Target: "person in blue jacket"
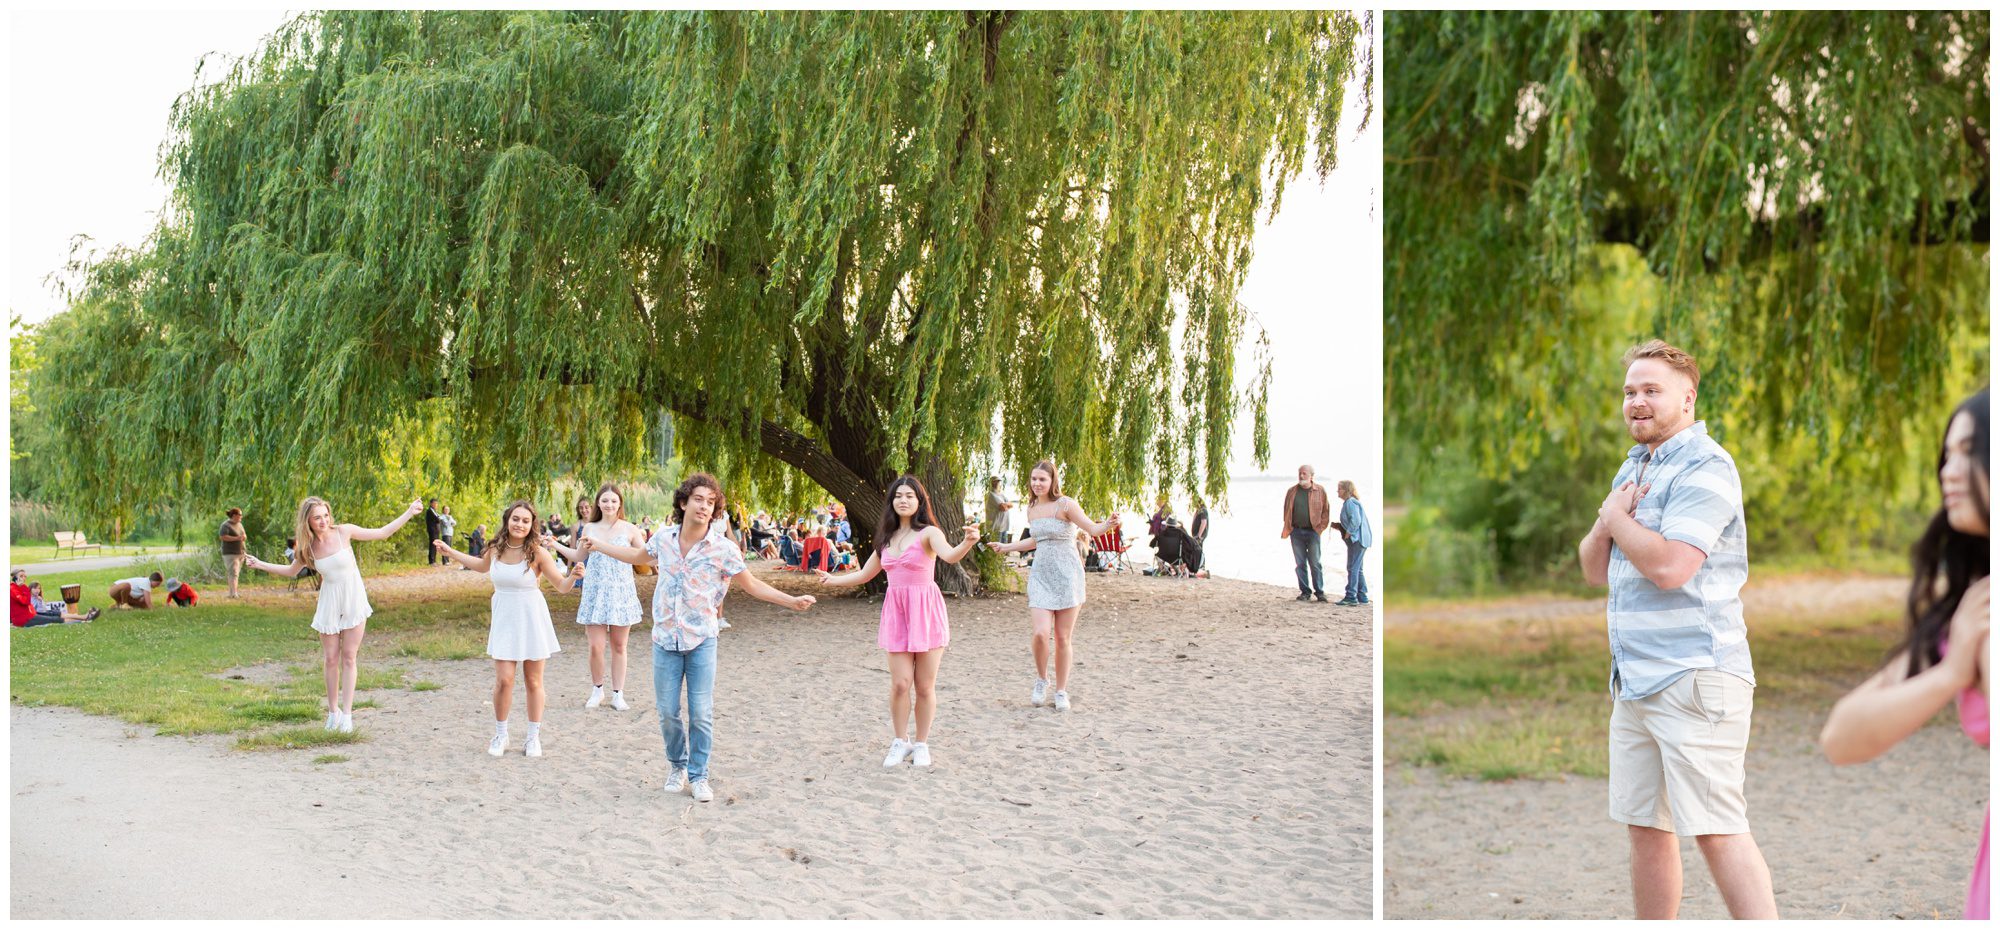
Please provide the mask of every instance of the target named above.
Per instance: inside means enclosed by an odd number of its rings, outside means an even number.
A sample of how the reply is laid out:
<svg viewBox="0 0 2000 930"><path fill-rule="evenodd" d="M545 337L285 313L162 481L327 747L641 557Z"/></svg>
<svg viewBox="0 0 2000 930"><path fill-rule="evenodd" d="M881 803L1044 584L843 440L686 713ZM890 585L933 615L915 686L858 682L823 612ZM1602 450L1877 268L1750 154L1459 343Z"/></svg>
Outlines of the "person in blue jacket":
<svg viewBox="0 0 2000 930"><path fill-rule="evenodd" d="M1372 532L1352 480L1341 480L1337 486L1337 494L1343 501L1339 523L1347 550L1347 580L1344 599L1337 604L1343 606L1369 605L1363 570L1364 551L1374 543Z"/></svg>

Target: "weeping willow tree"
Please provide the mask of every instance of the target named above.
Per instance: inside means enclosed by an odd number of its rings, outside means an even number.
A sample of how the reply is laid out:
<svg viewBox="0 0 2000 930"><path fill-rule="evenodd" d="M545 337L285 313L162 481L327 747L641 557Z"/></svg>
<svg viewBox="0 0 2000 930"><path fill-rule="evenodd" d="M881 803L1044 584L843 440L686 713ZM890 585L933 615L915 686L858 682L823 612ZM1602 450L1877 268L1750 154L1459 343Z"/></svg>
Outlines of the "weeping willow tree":
<svg viewBox="0 0 2000 930"><path fill-rule="evenodd" d="M1565 466L1598 451L1614 460L1623 448L1617 421L1617 353L1655 334L1686 346L1702 361L1701 414L1730 441L1754 444L1811 475L1819 509L1788 529L1794 540L1837 525L1835 501L1920 484L1951 403L1985 383L1990 207L1988 16L1985 12L1398 13L1387 20L1384 50L1393 60L1385 156L1389 447L1408 450L1402 493L1412 495L1450 470L1596 488L1610 466ZM1565 553L1588 524L1571 515L1525 514L1507 533L1562 540L1547 551ZM1624 270L1635 262L1648 281L1631 283ZM1807 487L1784 477L1787 494Z"/></svg>
<svg viewBox="0 0 2000 930"><path fill-rule="evenodd" d="M1232 426L1243 409L1261 424L1265 395L1232 388L1246 315L1236 300L1256 222L1277 210L1288 177L1332 170L1346 82L1369 63L1363 23L1332 13L590 13L324 12L294 19L220 81L195 88L177 103L161 162L172 184L171 212L144 249L110 256L90 268L48 346L65 380L51 408L71 421L120 425L76 436L66 493L80 498L135 487L201 502L232 494L379 493L383 457L406 436L447 425L435 483L617 474L652 458L648 426L670 411L676 452L691 465L719 470L733 490L793 487L801 476L848 504L864 544L895 473L923 475L954 531L965 477L998 432L1009 472L1051 455L1084 501L1102 507L1154 483L1221 494Z"/></svg>

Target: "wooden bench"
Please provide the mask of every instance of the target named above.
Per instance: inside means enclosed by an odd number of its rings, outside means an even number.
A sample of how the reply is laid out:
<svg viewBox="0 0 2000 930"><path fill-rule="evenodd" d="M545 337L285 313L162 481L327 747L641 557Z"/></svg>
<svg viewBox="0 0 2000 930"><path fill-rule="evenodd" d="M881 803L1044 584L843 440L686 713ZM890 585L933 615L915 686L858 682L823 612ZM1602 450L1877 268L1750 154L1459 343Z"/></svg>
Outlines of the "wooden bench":
<svg viewBox="0 0 2000 930"><path fill-rule="evenodd" d="M56 550L58 557L66 550L75 553L88 549L101 549L102 545L87 542L83 533L79 532L57 532L53 534L56 545Z"/></svg>

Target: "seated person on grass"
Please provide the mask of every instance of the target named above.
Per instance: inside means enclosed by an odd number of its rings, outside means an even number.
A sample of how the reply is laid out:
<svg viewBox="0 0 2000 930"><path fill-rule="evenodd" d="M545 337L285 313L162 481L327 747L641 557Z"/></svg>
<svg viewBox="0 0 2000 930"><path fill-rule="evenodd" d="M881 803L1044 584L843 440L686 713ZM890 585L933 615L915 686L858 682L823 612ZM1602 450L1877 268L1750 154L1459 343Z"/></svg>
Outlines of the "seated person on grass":
<svg viewBox="0 0 2000 930"><path fill-rule="evenodd" d="M17 568L13 571L10 586L10 620L15 627L29 627L56 623L81 622L94 618L98 612L94 610L87 616L71 613L61 604L50 604L40 599L40 583L28 583L25 570Z"/></svg>

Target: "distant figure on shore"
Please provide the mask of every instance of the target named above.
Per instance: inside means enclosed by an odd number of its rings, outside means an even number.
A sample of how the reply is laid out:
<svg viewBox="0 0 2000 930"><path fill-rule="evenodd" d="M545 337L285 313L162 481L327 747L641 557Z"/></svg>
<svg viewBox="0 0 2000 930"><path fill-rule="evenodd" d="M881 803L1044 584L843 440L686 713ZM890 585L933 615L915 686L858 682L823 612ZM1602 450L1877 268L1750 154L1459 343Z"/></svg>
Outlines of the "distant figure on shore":
<svg viewBox="0 0 2000 930"><path fill-rule="evenodd" d="M1194 515L1189 526L1189 532L1197 545L1194 563L1189 567L1198 577L1206 577L1205 560L1205 544L1210 528L1210 517L1203 498L1198 495L1192 499Z"/></svg>
<svg viewBox="0 0 2000 930"><path fill-rule="evenodd" d="M1301 602L1313 601L1329 602L1325 593L1320 548L1321 538L1331 523L1331 509L1325 489L1316 483L1314 468L1309 464L1299 466L1297 484L1287 489L1283 507L1283 526L1281 536L1291 541L1300 593L1296 599Z"/></svg>
<svg viewBox="0 0 2000 930"><path fill-rule="evenodd" d="M441 515L438 511L438 500L434 497L427 500L423 513L425 527L427 535L427 544L426 549L430 565L439 564L439 554L435 546L436 541L440 539L441 524Z"/></svg>
<svg viewBox="0 0 2000 930"><path fill-rule="evenodd" d="M1340 606L1357 606L1370 604L1362 568L1365 550L1374 544L1372 529L1368 522L1353 481L1344 479L1337 484L1337 494L1343 501L1339 524L1347 550L1346 568L1347 574L1346 590Z"/></svg>
<svg viewBox="0 0 2000 930"><path fill-rule="evenodd" d="M990 478L988 491L985 496L985 522L991 533L990 541L1003 543L1012 542L1012 511L1016 505L1015 500L1002 488L1002 478L996 475Z"/></svg>
<svg viewBox="0 0 2000 930"><path fill-rule="evenodd" d="M235 506L227 510L225 520L218 529L219 548L224 563L228 587L227 597L238 598L239 577L244 563L245 543L247 536L241 521L243 511Z"/></svg>
<svg viewBox="0 0 2000 930"><path fill-rule="evenodd" d="M468 538L468 549L467 554L475 558L483 556L486 539L486 528L484 524L478 524Z"/></svg>

